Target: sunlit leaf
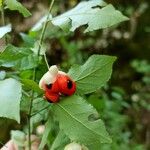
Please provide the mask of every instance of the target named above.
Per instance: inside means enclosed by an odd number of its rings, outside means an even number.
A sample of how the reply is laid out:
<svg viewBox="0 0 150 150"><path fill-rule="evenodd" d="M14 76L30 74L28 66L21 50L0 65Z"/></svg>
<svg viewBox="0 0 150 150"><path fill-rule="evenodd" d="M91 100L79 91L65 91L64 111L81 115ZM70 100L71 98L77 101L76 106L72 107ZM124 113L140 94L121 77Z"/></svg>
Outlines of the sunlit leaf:
<svg viewBox="0 0 150 150"><path fill-rule="evenodd" d="M88 26L85 31L86 32L92 31L94 30L106 28L114 25L126 20L128 20L128 18L123 15L122 14L122 13L114 8L111 4L107 5L106 4L106 3L101 0L94 0L90 1L80 2L77 6L61 15L56 17L52 19L52 23L57 26L61 27L62 29L65 28L70 25L70 21L71 22L71 26L70 30L73 31L77 28L84 25L88 25Z"/></svg>
<svg viewBox="0 0 150 150"><path fill-rule="evenodd" d="M11 25L10 24L5 26L0 27L0 38L1 38L6 34L10 32L11 32Z"/></svg>
<svg viewBox="0 0 150 150"><path fill-rule="evenodd" d="M20 120L20 103L22 94L21 93L21 84L17 81L14 79L10 78L2 81L0 81L0 117L4 117L16 120L19 124Z"/></svg>
<svg viewBox="0 0 150 150"><path fill-rule="evenodd" d="M87 94L95 91L106 84L106 82L110 79L112 71L112 66L114 62L116 59L116 57L104 55L92 55L86 62L85 64L81 66L75 65L70 69L68 74L76 81L77 87L77 93L83 94Z"/></svg>
<svg viewBox="0 0 150 150"><path fill-rule="evenodd" d="M8 45L1 55L0 56L0 66L8 67L12 67L18 70L22 70L31 69L37 66L38 62L38 56L34 54L33 53L29 48L27 48L21 47L21 48L13 46L14 45Z"/></svg>

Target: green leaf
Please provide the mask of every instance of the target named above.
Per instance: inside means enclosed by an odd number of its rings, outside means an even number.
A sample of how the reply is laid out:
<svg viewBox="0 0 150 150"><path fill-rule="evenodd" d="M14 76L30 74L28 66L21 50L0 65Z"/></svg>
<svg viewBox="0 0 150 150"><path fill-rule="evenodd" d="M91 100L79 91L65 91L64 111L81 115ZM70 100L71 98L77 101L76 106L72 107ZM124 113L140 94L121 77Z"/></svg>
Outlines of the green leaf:
<svg viewBox="0 0 150 150"><path fill-rule="evenodd" d="M106 82L110 79L112 71L112 66L114 62L116 59L116 57L103 55L92 55L86 62L85 64L81 66L75 65L70 69L68 74L76 81L77 87L77 93L82 94L87 94L95 91L106 84Z"/></svg>
<svg viewBox="0 0 150 150"><path fill-rule="evenodd" d="M3 1L4 0L0 0L0 8L1 8Z"/></svg>
<svg viewBox="0 0 150 150"><path fill-rule="evenodd" d="M51 147L51 150L57 150L55 149L60 150L62 150L65 146L66 145L68 144L70 140L69 139L64 133L62 130L60 130L57 135Z"/></svg>
<svg viewBox="0 0 150 150"><path fill-rule="evenodd" d="M35 40L35 39L30 36L29 35L24 33L20 33L20 35L23 41L23 45L25 45L27 47L33 47Z"/></svg>
<svg viewBox="0 0 150 150"><path fill-rule="evenodd" d="M44 93L42 92L44 91L40 89L38 84L34 81L29 79L21 79L21 81L25 87L31 90L33 90L40 94Z"/></svg>
<svg viewBox="0 0 150 150"><path fill-rule="evenodd" d="M32 114L30 115L32 116L31 121L31 125L33 125L37 123L38 123L43 120L43 121L46 120L47 120L48 116L49 109L51 106L45 99L41 98L37 98L33 100Z"/></svg>
<svg viewBox="0 0 150 150"><path fill-rule="evenodd" d="M24 132L17 130L12 130L11 133L11 138L13 141L13 143L14 141L16 145L17 143L17 145L22 147L26 145L25 144L26 136Z"/></svg>
<svg viewBox="0 0 150 150"><path fill-rule="evenodd" d="M15 0L5 0L7 7L11 10L16 10L20 12L24 17L28 17L31 16L31 13L19 2Z"/></svg>
<svg viewBox="0 0 150 150"><path fill-rule="evenodd" d="M52 23L57 26L61 27L63 29L70 25L70 20L71 22L71 26L70 30L73 31L77 28L84 25L88 25L88 26L85 31L86 32L87 32L100 29L107 28L116 24L120 23L120 22L128 20L128 18L123 15L122 14L121 12L117 10L110 4L111 5L106 5L106 3L101 0L91 0L93 1L88 1L79 3L77 6L65 13L52 19Z"/></svg>
<svg viewBox="0 0 150 150"><path fill-rule="evenodd" d="M46 145L48 137L49 134L52 129L52 121L53 121L52 117L49 117L48 121L47 121L45 126L45 130L43 134L41 142L39 146L38 150L43 150L45 145Z"/></svg>
<svg viewBox="0 0 150 150"><path fill-rule="evenodd" d="M0 38L1 38L6 34L9 32L11 32L11 25L10 24L5 26L0 27Z"/></svg>
<svg viewBox="0 0 150 150"><path fill-rule="evenodd" d="M94 114L97 114L97 111L89 104L83 99L81 97L77 96L74 95L74 96L66 98L67 99L62 100L58 103L54 105L53 104L54 112L58 120L60 125L60 129L62 129L67 136L73 141L75 141L83 144L89 147L90 149L99 150L99 147L101 143L111 143L111 140L105 128L103 121L100 119L99 119L92 121L89 120L89 117Z"/></svg>
<svg viewBox="0 0 150 150"><path fill-rule="evenodd" d="M21 93L21 84L17 81L14 79L10 78L2 81L0 81L0 117L4 117L16 120L19 124L20 120L20 103L22 94Z"/></svg>
<svg viewBox="0 0 150 150"><path fill-rule="evenodd" d="M33 53L29 48L19 48L12 45L8 45L4 51L0 56L0 66L7 67L14 67L15 69L22 70L31 69L37 66L38 62L38 56L34 54Z"/></svg>

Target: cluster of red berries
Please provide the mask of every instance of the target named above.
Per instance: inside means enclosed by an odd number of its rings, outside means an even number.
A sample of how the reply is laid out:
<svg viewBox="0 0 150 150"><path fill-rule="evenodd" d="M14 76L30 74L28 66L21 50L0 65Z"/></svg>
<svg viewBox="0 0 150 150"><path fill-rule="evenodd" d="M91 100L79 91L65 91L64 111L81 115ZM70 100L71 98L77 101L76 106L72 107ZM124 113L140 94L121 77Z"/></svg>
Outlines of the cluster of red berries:
<svg viewBox="0 0 150 150"><path fill-rule="evenodd" d="M75 93L76 89L76 85L74 81L65 73L61 71L58 71L58 68L56 66L52 66L49 70L42 78L39 84L40 88L42 88L45 92L45 97L49 102L53 102L54 103L58 101L59 101L59 97L62 95L69 96Z"/></svg>

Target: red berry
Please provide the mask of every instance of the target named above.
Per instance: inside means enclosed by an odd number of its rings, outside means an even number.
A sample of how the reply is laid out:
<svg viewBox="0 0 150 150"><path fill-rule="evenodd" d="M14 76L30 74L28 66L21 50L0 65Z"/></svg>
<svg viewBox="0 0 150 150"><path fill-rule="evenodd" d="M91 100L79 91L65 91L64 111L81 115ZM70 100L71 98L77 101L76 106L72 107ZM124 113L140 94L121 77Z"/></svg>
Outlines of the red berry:
<svg viewBox="0 0 150 150"><path fill-rule="evenodd" d="M71 95L75 93L76 89L76 85L74 81L67 75L62 74L58 74L57 76L57 80L56 81L58 85L59 89L59 92L62 94L67 95Z"/></svg>
<svg viewBox="0 0 150 150"><path fill-rule="evenodd" d="M59 100L59 94L57 93L47 92L46 90L45 95L45 99L46 97L47 101L54 103L58 102Z"/></svg>

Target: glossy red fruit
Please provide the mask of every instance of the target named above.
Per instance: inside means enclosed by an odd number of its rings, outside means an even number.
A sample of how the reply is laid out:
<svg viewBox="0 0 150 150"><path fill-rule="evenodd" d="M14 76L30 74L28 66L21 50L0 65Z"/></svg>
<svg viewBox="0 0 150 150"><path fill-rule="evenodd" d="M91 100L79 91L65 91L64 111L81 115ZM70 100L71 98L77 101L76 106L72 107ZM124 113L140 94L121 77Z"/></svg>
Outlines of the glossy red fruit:
<svg viewBox="0 0 150 150"><path fill-rule="evenodd" d="M51 103L55 103L59 101L59 93L54 93L46 91L45 93L45 97L47 101Z"/></svg>
<svg viewBox="0 0 150 150"><path fill-rule="evenodd" d="M50 84L46 84L45 87L45 97L49 102L53 102L54 103L58 101L59 101L59 88L56 80L54 83Z"/></svg>
<svg viewBox="0 0 150 150"><path fill-rule="evenodd" d="M55 103L59 101L59 98L61 94L70 96L71 95L75 93L76 89L76 85L75 83L68 75L64 74L58 74L55 82L51 84L46 84L44 90L45 88L45 98L50 102L51 102Z"/></svg>
<svg viewBox="0 0 150 150"><path fill-rule="evenodd" d="M58 85L59 89L59 92L64 95L68 95L69 96L75 93L76 89L76 83L67 75L62 74L58 74L57 76L57 80L56 81Z"/></svg>

